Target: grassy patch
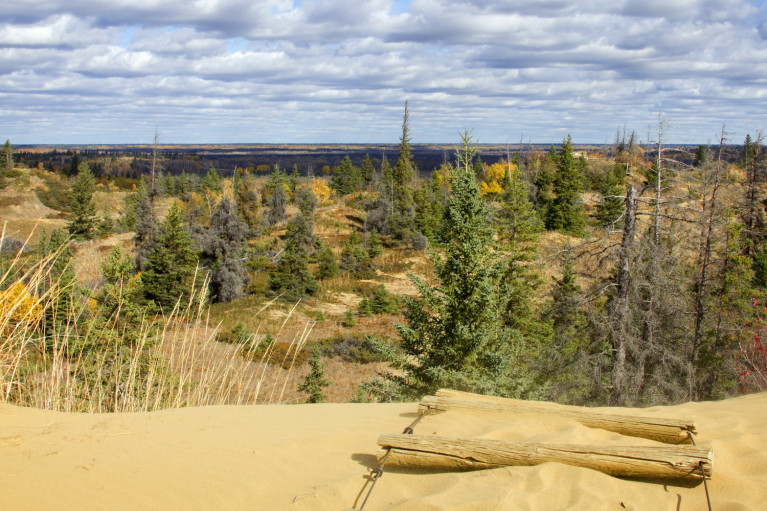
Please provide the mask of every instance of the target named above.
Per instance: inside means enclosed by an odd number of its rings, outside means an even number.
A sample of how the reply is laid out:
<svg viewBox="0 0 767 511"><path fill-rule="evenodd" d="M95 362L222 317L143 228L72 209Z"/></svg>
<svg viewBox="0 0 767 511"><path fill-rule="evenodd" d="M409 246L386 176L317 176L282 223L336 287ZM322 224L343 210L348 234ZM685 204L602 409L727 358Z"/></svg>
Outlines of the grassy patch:
<svg viewBox="0 0 767 511"><path fill-rule="evenodd" d="M70 190L69 184L64 180L52 177L45 173L38 172L38 176L44 181L45 188L38 187L35 191L39 200L48 208L63 212L69 211L71 203Z"/></svg>
<svg viewBox="0 0 767 511"><path fill-rule="evenodd" d="M343 334L321 340L316 343L320 348L321 354L325 357L331 357L338 358L346 362L350 362L366 364L376 362L385 361L376 351L370 336L359 334Z"/></svg>

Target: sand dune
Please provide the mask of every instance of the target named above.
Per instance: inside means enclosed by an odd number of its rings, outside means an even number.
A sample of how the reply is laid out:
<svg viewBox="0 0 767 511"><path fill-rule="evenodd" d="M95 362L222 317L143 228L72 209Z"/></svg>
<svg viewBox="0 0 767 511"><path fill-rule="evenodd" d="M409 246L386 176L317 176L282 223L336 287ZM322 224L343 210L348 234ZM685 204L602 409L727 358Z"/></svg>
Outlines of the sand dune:
<svg viewBox="0 0 767 511"><path fill-rule="evenodd" d="M375 465L376 441L380 433L398 433L415 418L416 403L404 404L341 404L191 408L138 414L75 415L0 405L0 509L112 509L341 510L356 507L369 468ZM534 467L516 467L461 473L436 473L399 470L387 472L378 483L365 509L424 510L706 510L704 486L685 487L617 479L594 471L551 463ZM715 511L767 510L767 393L720 401L636 410L621 409L622 413L693 418L699 427L698 443L714 450L714 474L709 486ZM587 428L567 419L522 414L511 423L492 414L455 410L426 418L416 428L416 433L562 443L625 445L645 445L653 442Z"/></svg>

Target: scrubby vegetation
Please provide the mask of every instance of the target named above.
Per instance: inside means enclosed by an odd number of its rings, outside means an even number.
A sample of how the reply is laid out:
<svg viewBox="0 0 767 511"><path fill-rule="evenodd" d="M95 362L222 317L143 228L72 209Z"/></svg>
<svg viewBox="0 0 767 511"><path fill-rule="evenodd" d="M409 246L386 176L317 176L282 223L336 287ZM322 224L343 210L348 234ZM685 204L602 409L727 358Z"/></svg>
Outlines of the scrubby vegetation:
<svg viewBox="0 0 767 511"><path fill-rule="evenodd" d="M132 176L119 159L76 153L51 170L26 168L7 143L0 176L0 209L9 212L0 268L0 390L5 401L57 409L116 411L211 403L372 400L412 399L443 386L486 393L585 404L643 405L715 398L767 388L762 317L767 279L766 160L762 141L747 138L743 145L696 146L690 151L638 143L635 135L620 135L605 153L578 151L569 136L547 151L524 150L486 164L467 131L456 154L427 174L414 163L407 106L396 158L344 157L318 177L295 165L289 174L278 166L222 172L212 167L192 173L162 173L173 158L158 151L151 167L136 162ZM12 216L39 209L38 218Z"/></svg>

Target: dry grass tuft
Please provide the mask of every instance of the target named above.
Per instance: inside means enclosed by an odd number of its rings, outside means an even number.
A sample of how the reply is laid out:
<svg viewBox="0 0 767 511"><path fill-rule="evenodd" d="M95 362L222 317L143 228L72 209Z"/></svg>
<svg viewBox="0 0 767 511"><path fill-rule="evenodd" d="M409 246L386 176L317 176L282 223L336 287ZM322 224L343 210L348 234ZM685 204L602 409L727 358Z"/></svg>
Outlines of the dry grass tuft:
<svg viewBox="0 0 767 511"><path fill-rule="evenodd" d="M70 291L48 272L55 254L24 269L26 263L20 253L5 262L0 278L0 291L4 292L0 314L0 402L62 411L95 412L147 411L174 407L225 404L282 403L289 399L294 382L295 364L311 332L312 323L306 323L302 331L287 341L287 348L281 352L283 369L272 365L273 349L254 360L245 360L237 347L215 342L217 329L206 321L207 312L200 299L208 291L204 285L185 303L179 303L168 316L156 318L144 317L136 329L130 344L110 325L116 322L115 317L100 321L87 296L79 296L67 310L55 310L61 296ZM281 330L276 337L285 342Z"/></svg>

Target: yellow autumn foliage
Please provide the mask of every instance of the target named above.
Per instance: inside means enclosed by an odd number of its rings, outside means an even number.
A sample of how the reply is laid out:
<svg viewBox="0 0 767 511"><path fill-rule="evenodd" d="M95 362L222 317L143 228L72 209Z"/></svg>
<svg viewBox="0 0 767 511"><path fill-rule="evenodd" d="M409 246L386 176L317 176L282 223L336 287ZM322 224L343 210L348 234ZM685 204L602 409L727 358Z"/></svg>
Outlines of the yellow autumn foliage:
<svg viewBox="0 0 767 511"><path fill-rule="evenodd" d="M42 307L22 282L15 282L8 288L0 292L0 327L8 327L23 321L32 322L39 320L42 314Z"/></svg>
<svg viewBox="0 0 767 511"><path fill-rule="evenodd" d="M434 178L442 189L447 188L447 190L451 190L452 188L450 181L452 166L443 163L440 168L434 171Z"/></svg>
<svg viewBox="0 0 767 511"><path fill-rule="evenodd" d="M496 163L486 166L485 171L485 178L487 182L496 181L499 183L503 182L507 172L510 172L512 176L517 167L513 162L509 164L506 160L502 159Z"/></svg>
<svg viewBox="0 0 767 511"><path fill-rule="evenodd" d="M517 167L514 163L509 163L505 160L502 159L496 163L485 166L485 180L480 184L480 188L482 196L493 196L502 194L504 190L501 184L503 181L508 171L512 175L513 175Z"/></svg>
<svg viewBox="0 0 767 511"><path fill-rule="evenodd" d="M480 191L482 196L494 196L502 194L504 190L500 184L494 180L489 183L483 181L480 185Z"/></svg>
<svg viewBox="0 0 767 511"><path fill-rule="evenodd" d="M310 189L317 199L318 204L322 205L324 202L330 198L333 192L329 186L327 180L323 178L315 178L310 185Z"/></svg>
<svg viewBox="0 0 767 511"><path fill-rule="evenodd" d="M232 180L228 178L224 178L221 182L222 198L225 197L232 201L233 198L233 193L234 193Z"/></svg>

